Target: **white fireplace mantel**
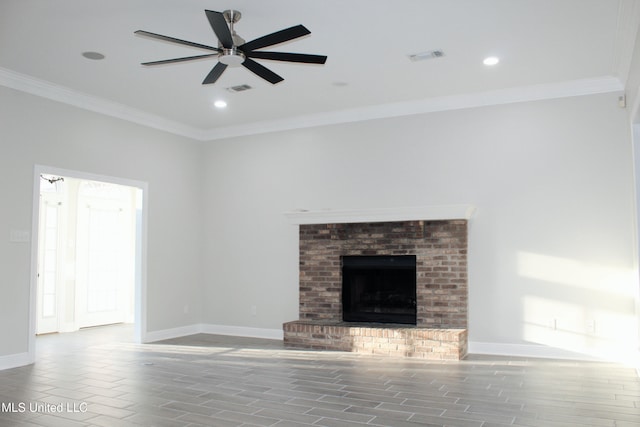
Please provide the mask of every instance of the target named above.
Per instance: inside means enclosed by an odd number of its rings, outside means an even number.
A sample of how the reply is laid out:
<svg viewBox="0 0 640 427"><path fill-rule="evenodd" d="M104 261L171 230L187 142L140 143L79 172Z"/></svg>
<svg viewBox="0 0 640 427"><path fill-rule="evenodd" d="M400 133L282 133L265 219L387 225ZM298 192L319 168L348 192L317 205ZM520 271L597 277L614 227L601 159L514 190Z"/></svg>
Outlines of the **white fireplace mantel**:
<svg viewBox="0 0 640 427"><path fill-rule="evenodd" d="M428 206L412 207L365 209L343 209L339 210L329 209L310 210L300 209L284 213L291 223L296 225L313 224L354 223L403 221L420 220L454 220L459 219L470 220L477 209L472 205L440 205L438 206Z"/></svg>

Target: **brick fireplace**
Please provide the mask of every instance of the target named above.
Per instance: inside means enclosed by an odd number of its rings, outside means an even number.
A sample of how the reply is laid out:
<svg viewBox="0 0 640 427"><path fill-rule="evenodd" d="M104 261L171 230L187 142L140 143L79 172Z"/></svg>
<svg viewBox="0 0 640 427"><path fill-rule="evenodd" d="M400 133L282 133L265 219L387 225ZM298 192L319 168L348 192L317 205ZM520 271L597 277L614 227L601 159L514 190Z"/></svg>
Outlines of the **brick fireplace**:
<svg viewBox="0 0 640 427"><path fill-rule="evenodd" d="M461 359L467 352L467 219L423 220L314 224L300 224L299 320L284 324L284 341L286 346L372 353L436 359ZM363 256L408 256L415 256L416 286L416 308L415 325L384 323L345 322L343 318L342 295L342 265L344 257Z"/></svg>

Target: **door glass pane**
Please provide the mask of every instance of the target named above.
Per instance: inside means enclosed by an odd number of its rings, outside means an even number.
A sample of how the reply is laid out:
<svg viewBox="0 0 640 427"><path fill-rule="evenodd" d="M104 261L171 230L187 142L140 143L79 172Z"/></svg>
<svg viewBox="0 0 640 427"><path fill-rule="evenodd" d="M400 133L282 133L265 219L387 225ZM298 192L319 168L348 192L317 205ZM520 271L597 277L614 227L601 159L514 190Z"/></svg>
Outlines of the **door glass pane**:
<svg viewBox="0 0 640 427"><path fill-rule="evenodd" d="M43 310L42 317L51 317L55 316L55 295L53 294L45 294L43 297Z"/></svg>
<svg viewBox="0 0 640 427"><path fill-rule="evenodd" d="M53 228L55 232L55 230L57 227L57 206L53 205L48 205L46 209L46 220L45 227L48 229Z"/></svg>
<svg viewBox="0 0 640 427"><path fill-rule="evenodd" d="M43 277L43 290L45 295L50 294L55 295L55 288L56 282L55 271L54 273L46 272Z"/></svg>
<svg viewBox="0 0 640 427"><path fill-rule="evenodd" d="M89 234L90 238L89 245L89 273L87 305L87 311L92 312L116 310L117 306L117 288L119 268L118 258L119 254L120 228L120 210L110 210L90 209L89 218Z"/></svg>
<svg viewBox="0 0 640 427"><path fill-rule="evenodd" d="M41 268L42 280L42 317L52 317L56 315L56 289L57 273L58 251L58 212L59 206L55 204L46 205L45 214L45 219L44 240L43 244L44 248L43 264Z"/></svg>

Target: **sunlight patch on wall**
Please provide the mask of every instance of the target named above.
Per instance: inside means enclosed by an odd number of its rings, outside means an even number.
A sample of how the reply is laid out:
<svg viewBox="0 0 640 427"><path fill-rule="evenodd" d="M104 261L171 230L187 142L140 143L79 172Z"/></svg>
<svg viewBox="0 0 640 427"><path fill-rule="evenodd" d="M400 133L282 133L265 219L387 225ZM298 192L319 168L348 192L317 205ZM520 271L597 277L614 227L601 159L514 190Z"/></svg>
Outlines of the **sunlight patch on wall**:
<svg viewBox="0 0 640 427"><path fill-rule="evenodd" d="M530 279L526 293L522 299L523 337L526 341L604 359L633 364L638 364L638 331L635 309L637 283L633 271L621 269L570 259L526 252L518 254L518 275Z"/></svg>
<svg viewBox="0 0 640 427"><path fill-rule="evenodd" d="M606 312L588 309L573 304L556 301L552 299L526 295L523 299L523 337L526 341L606 360L615 361L636 366L640 361L638 357L636 324L634 315Z"/></svg>
<svg viewBox="0 0 640 427"><path fill-rule="evenodd" d="M587 289L598 290L604 290L608 293L626 296L633 298L637 297L637 283L632 270L612 267L566 258L521 251L518 255L518 275L554 283Z"/></svg>

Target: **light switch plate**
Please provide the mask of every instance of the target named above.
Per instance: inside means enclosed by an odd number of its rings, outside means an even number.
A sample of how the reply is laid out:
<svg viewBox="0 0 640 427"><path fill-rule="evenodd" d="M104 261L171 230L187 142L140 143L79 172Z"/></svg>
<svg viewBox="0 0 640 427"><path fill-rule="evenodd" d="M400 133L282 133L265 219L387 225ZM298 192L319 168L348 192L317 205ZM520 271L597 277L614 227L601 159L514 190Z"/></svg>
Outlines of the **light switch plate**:
<svg viewBox="0 0 640 427"><path fill-rule="evenodd" d="M24 230L12 229L10 232L9 241L11 242L22 243L26 243L30 242L30 233L28 230Z"/></svg>

